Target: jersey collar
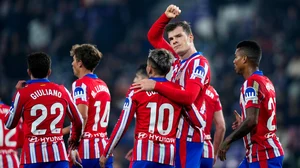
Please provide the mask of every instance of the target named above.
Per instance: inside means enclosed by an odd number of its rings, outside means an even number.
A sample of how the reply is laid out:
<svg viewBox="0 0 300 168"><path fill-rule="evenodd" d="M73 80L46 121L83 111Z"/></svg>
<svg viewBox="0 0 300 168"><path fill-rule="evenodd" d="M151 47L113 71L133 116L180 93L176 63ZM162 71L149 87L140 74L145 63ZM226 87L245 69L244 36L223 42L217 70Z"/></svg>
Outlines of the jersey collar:
<svg viewBox="0 0 300 168"><path fill-rule="evenodd" d="M189 58L182 60L181 60L180 64L184 63L185 62L189 59L194 57L198 55L202 55L202 52L196 52L189 57Z"/></svg>
<svg viewBox="0 0 300 168"><path fill-rule="evenodd" d="M90 78L97 79L98 78L96 74L86 74L85 76Z"/></svg>
<svg viewBox="0 0 300 168"><path fill-rule="evenodd" d="M152 77L148 78L156 81L159 82L164 82L169 81L165 78L163 77Z"/></svg>
<svg viewBox="0 0 300 168"><path fill-rule="evenodd" d="M252 75L256 74L260 76L263 76L263 72L258 70L256 71L252 74Z"/></svg>
<svg viewBox="0 0 300 168"><path fill-rule="evenodd" d="M35 79L26 81L26 84L39 83L46 83L51 82L47 79L43 78L44 79Z"/></svg>

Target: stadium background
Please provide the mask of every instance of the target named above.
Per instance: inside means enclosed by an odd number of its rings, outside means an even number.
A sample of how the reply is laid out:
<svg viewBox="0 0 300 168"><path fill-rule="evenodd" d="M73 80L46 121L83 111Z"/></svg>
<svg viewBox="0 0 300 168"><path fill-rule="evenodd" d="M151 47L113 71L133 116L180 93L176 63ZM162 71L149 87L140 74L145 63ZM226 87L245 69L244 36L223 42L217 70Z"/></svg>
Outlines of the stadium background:
<svg viewBox="0 0 300 168"><path fill-rule="evenodd" d="M292 0L175 0L72 0L0 0L0 85L3 101L9 105L13 94L15 85L19 79L28 79L26 71L26 54L35 51L43 51L51 55L53 61L52 66L52 73L50 80L62 84L69 88L75 79L72 73L71 63L73 59L68 55L72 45L78 43L92 43L97 45L99 49L104 55L103 59L95 73L108 84L112 98L112 103L109 127L109 135L119 116L126 92L134 77L135 71L139 64L145 63L148 52L151 47L146 38L147 32L151 25L165 10L168 5L172 3L179 6L183 12L177 20L186 20L191 23L195 38L196 48L203 53L210 61L212 72L212 84L219 92L222 103L227 129L226 135L231 132L231 124L234 120L233 109L240 109L238 104L239 96L239 89L244 79L234 73L232 61L234 57L235 46L240 40L249 39L258 41L264 50L260 68L274 83L277 93L277 116L278 134L285 151L284 168L291 168L300 167L300 145L299 141L300 129L300 117L299 110L300 101L300 0ZM237 166L244 156L244 150L242 140L233 144L227 155L227 162L218 161L215 167L226 168L232 168ZM127 167L128 162L123 158L132 145L133 125L115 150L115 168Z"/></svg>

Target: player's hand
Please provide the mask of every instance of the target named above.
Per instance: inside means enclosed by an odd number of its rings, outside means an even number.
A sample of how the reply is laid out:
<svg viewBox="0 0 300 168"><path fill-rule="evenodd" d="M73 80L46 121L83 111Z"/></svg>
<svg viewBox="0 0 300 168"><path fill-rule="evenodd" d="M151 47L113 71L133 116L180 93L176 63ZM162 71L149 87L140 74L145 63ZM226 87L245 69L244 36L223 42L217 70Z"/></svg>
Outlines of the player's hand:
<svg viewBox="0 0 300 168"><path fill-rule="evenodd" d="M24 88L24 86L26 83L26 81L24 80L19 80L15 87L17 90Z"/></svg>
<svg viewBox="0 0 300 168"><path fill-rule="evenodd" d="M80 158L79 154L77 150L71 150L70 153L70 157L72 163L74 163L72 164L81 168L83 168L82 163L81 165L82 162Z"/></svg>
<svg viewBox="0 0 300 168"><path fill-rule="evenodd" d="M225 161L226 159L226 153L230 147L230 144L228 139L226 138L220 146L219 150L219 154L218 154L221 161Z"/></svg>
<svg viewBox="0 0 300 168"><path fill-rule="evenodd" d="M107 158L102 155L99 160L99 163L101 168L105 168L105 163L106 165Z"/></svg>
<svg viewBox="0 0 300 168"><path fill-rule="evenodd" d="M133 149L129 150L125 157L127 160L131 161Z"/></svg>
<svg viewBox="0 0 300 168"><path fill-rule="evenodd" d="M218 155L217 153L214 157L213 166L216 162L218 157Z"/></svg>
<svg viewBox="0 0 300 168"><path fill-rule="evenodd" d="M144 80L140 80L139 82L134 83L130 89L138 89L135 93L142 91L153 91L155 87L156 81L149 79L142 79Z"/></svg>
<svg viewBox="0 0 300 168"><path fill-rule="evenodd" d="M233 130L237 129L240 125L242 122L242 118L241 117L235 109L234 111L235 119L236 119L234 123L233 121L232 128Z"/></svg>
<svg viewBox="0 0 300 168"><path fill-rule="evenodd" d="M181 12L181 10L175 5L172 4L168 6L165 12L165 14L168 18L172 19L178 16Z"/></svg>

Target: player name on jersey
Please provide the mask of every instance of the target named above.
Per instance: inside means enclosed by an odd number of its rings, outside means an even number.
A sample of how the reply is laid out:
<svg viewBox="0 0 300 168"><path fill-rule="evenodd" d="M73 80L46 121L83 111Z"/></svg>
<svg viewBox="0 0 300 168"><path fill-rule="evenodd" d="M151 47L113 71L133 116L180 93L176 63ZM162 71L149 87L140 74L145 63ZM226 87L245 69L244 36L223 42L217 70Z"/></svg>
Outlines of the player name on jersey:
<svg viewBox="0 0 300 168"><path fill-rule="evenodd" d="M36 99L39 97L44 96L55 96L61 98L62 94L60 91L52 89L40 89L38 90L37 90L30 94L30 97L35 100Z"/></svg>

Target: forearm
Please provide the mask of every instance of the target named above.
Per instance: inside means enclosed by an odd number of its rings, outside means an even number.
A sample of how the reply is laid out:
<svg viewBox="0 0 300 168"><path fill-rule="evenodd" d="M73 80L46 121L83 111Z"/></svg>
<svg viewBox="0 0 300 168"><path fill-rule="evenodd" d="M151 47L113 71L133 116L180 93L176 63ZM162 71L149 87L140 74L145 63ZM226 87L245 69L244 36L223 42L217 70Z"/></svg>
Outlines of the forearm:
<svg viewBox="0 0 300 168"><path fill-rule="evenodd" d="M252 129L254 129L256 125L257 124L253 124L253 122L252 122L248 119L246 119L237 129L226 138L227 139L229 140L229 143L231 143L237 140L242 138L252 131Z"/></svg>
<svg viewBox="0 0 300 168"><path fill-rule="evenodd" d="M219 147L223 140L224 139L225 131L226 130L225 127L216 127L216 130L214 135L214 139L213 144L215 157L218 153Z"/></svg>

